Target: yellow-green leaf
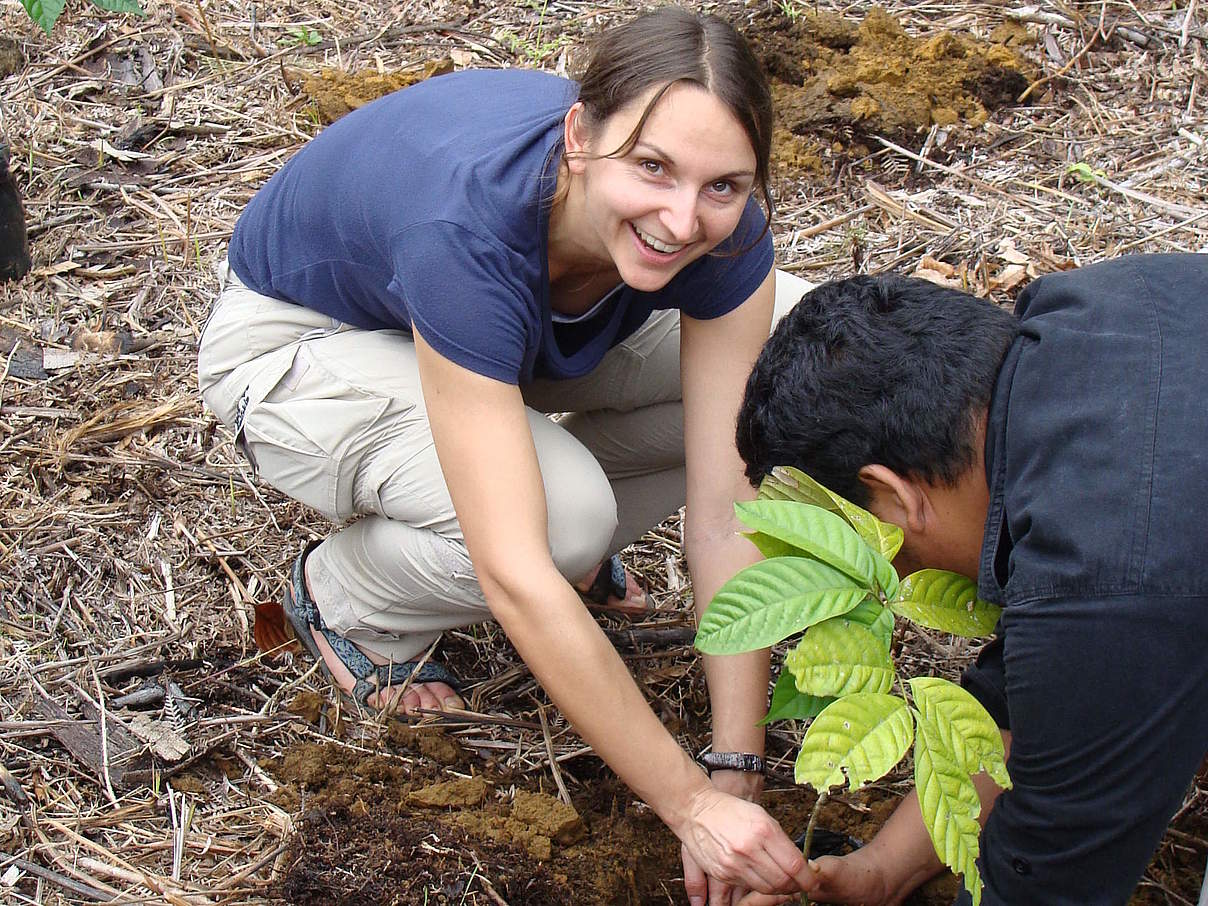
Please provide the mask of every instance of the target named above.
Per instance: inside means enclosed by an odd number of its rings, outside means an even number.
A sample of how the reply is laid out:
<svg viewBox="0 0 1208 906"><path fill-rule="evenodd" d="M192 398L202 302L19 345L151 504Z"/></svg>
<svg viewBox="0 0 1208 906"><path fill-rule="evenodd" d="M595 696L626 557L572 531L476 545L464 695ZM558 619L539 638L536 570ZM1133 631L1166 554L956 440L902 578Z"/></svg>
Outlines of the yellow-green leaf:
<svg viewBox="0 0 1208 906"><path fill-rule="evenodd" d="M870 547L843 518L817 506L781 500L758 500L735 504L738 518L757 533L777 539L839 570L869 590L883 590L887 597L895 594L898 582L896 573L886 559Z"/></svg>
<svg viewBox="0 0 1208 906"><path fill-rule="evenodd" d="M976 698L958 685L937 677L917 677L909 681L915 706L941 736L946 746L962 769L971 774L984 770L1004 789L1011 788L1011 783L1005 762L1005 751L1001 733L992 718Z"/></svg>
<svg viewBox="0 0 1208 906"><path fill-rule="evenodd" d="M903 579L898 587L897 596L889 603L894 612L926 627L965 637L985 636L992 633L1000 615L1002 608L977 598L977 587L973 581L959 574L942 570L926 569L911 574Z"/></svg>
<svg viewBox="0 0 1208 906"><path fill-rule="evenodd" d="M808 783L820 792L848 783L853 792L867 783L880 778L898 762L910 746L913 736L913 720L909 707L899 697L878 693L856 693L837 700L825 708L812 723L804 738L795 766L796 783Z"/></svg>
<svg viewBox="0 0 1208 906"><path fill-rule="evenodd" d="M937 728L922 714L915 710L916 739L915 750L915 781L922 816L938 857L955 873L961 875L976 904L980 902L981 881L976 865L979 848L980 827L977 820L980 809L980 801L969 774L958 763Z"/></svg>
<svg viewBox="0 0 1208 906"><path fill-rule="evenodd" d="M800 643L785 656L785 667L795 677L797 689L806 694L822 696L841 696L858 692L884 693L891 689L895 675L888 647L865 627L843 617L828 619L809 628Z"/></svg>
<svg viewBox="0 0 1208 906"><path fill-rule="evenodd" d="M898 526L882 522L869 512L830 490L803 472L791 466L778 466L761 483L759 494L760 499L789 500L819 506L844 517L868 544L890 561L895 557L903 541L903 532Z"/></svg>
<svg viewBox="0 0 1208 906"><path fill-rule="evenodd" d="M760 562L742 570L727 582L708 605L699 625L695 643L697 648L707 654L731 654L766 648L818 622L851 611L868 593L856 586L848 576L817 560L793 557L782 557Z"/></svg>

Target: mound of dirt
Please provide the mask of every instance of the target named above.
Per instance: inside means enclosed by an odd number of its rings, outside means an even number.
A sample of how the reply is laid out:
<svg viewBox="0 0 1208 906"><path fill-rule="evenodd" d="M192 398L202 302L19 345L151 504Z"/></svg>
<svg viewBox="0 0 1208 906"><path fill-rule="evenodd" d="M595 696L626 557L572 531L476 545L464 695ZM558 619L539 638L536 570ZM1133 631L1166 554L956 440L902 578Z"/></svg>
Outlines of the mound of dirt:
<svg viewBox="0 0 1208 906"><path fill-rule="evenodd" d="M773 80L773 91L780 127L775 138L775 157L789 169L821 170L819 150L837 137L879 134L892 138L906 138L935 125L979 127L986 122L988 112L1015 102L1034 76L1031 68L1015 49L1027 40L1027 32L1019 26L1000 26L986 43L948 30L915 38L907 34L898 20L876 7L858 24L833 14L801 12L790 19L781 9L764 9L746 34Z"/></svg>
<svg viewBox="0 0 1208 906"><path fill-rule="evenodd" d="M265 766L282 785L273 798L292 812L303 810L277 897L290 904L484 904L504 901L528 906L573 903L583 906L632 906L683 901L679 844L667 828L601 765L574 794L574 807L540 789L540 776L500 772L493 763L480 763L439 730L391 726L381 754L371 755L333 743L296 745ZM896 805L896 797L872 787L852 796L832 799L823 809L819 825L845 840L868 841ZM814 800L807 790L788 790L768 795L765 805L791 834L805 829ZM944 874L907 899L909 906L948 906L957 891L957 880ZM456 747L462 758L454 774L424 757L411 757L421 745L435 751L439 738Z"/></svg>
<svg viewBox="0 0 1208 906"><path fill-rule="evenodd" d="M422 66L392 71L365 70L354 74L331 68L323 68L316 75L292 71L286 74L289 81L300 81L301 92L310 99L321 122L328 125L346 114L378 98L436 75L452 72L454 63L449 58L426 61Z"/></svg>
<svg viewBox="0 0 1208 906"><path fill-rule="evenodd" d="M579 810L540 790L517 788L517 782L530 780L486 772L455 780L425 758L414 760L385 753L371 757L337 744L304 744L288 749L282 757L264 765L282 785L275 799L290 810L307 807L298 827L279 894L289 904L347 903L422 904L494 902L491 889L509 902L531 904L644 904L655 891L673 888L680 872L677 841L647 809L635 805L610 775L593 782ZM414 731L399 725L385 740L390 748L396 735L406 740L406 748L434 748L439 731Z"/></svg>

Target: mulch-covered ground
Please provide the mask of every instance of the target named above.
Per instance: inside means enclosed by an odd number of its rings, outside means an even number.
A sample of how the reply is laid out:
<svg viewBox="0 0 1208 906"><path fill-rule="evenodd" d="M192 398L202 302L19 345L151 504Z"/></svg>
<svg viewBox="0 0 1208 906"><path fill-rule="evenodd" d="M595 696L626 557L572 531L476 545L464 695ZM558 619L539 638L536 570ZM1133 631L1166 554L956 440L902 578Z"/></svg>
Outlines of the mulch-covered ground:
<svg viewBox="0 0 1208 906"><path fill-rule="evenodd" d="M217 284L211 270L249 196L323 123L381 91L447 67L530 66L572 72L581 39L632 9L566 0L497 4L445 2L261 4L214 0L149 3L146 18L116 16L73 0L48 38L13 0L0 1L0 141L9 145L12 183L24 198L34 269L20 281L0 284L0 865L0 903L681 903L676 842L573 734L495 625L448 634L440 655L471 684L465 719L415 728L341 710L309 662L259 654L252 633L256 605L275 601L299 544L331 526L258 483L195 392L195 347ZM1193 0L1016 4L762 0L709 4L745 29L777 84L776 235L779 264L811 280L899 268L1008 303L1033 276L1130 252L1208 250L1207 12ZM707 741L707 705L691 639L690 596L673 519L626 554L661 608L646 620L599 616L669 727L695 752ZM1133 903L1195 903L1208 850L1208 781L1191 788ZM770 807L795 834L803 828L813 796L790 785L797 726L773 727ZM907 784L901 772L858 797L835 797L822 823L866 840ZM954 675L972 652L964 642L914 633L903 640L908 670ZM950 878L910 902L950 903Z"/></svg>

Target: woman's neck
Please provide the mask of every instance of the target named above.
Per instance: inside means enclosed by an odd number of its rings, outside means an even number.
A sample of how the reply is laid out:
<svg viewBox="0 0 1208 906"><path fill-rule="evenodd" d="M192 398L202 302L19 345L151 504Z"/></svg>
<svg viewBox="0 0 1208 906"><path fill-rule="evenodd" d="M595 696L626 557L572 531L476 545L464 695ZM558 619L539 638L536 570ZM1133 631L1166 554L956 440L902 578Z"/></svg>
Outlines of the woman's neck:
<svg viewBox="0 0 1208 906"><path fill-rule="evenodd" d="M583 288L599 283L609 289L619 281L619 275L610 258L591 247L599 241L591 232L583 200L581 181L574 178L563 169L559 169L557 193L548 218L547 265L551 290Z"/></svg>

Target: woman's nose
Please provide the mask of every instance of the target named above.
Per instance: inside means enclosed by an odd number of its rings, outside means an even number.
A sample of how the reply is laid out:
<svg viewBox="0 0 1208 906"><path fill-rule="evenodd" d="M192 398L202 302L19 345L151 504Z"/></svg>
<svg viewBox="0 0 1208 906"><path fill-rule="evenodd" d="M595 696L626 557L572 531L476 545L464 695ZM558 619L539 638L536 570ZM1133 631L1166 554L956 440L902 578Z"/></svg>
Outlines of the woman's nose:
<svg viewBox="0 0 1208 906"><path fill-rule="evenodd" d="M697 192L686 187L677 189L664 208L661 219L669 234L667 238L676 243L685 243L692 240L697 232Z"/></svg>

